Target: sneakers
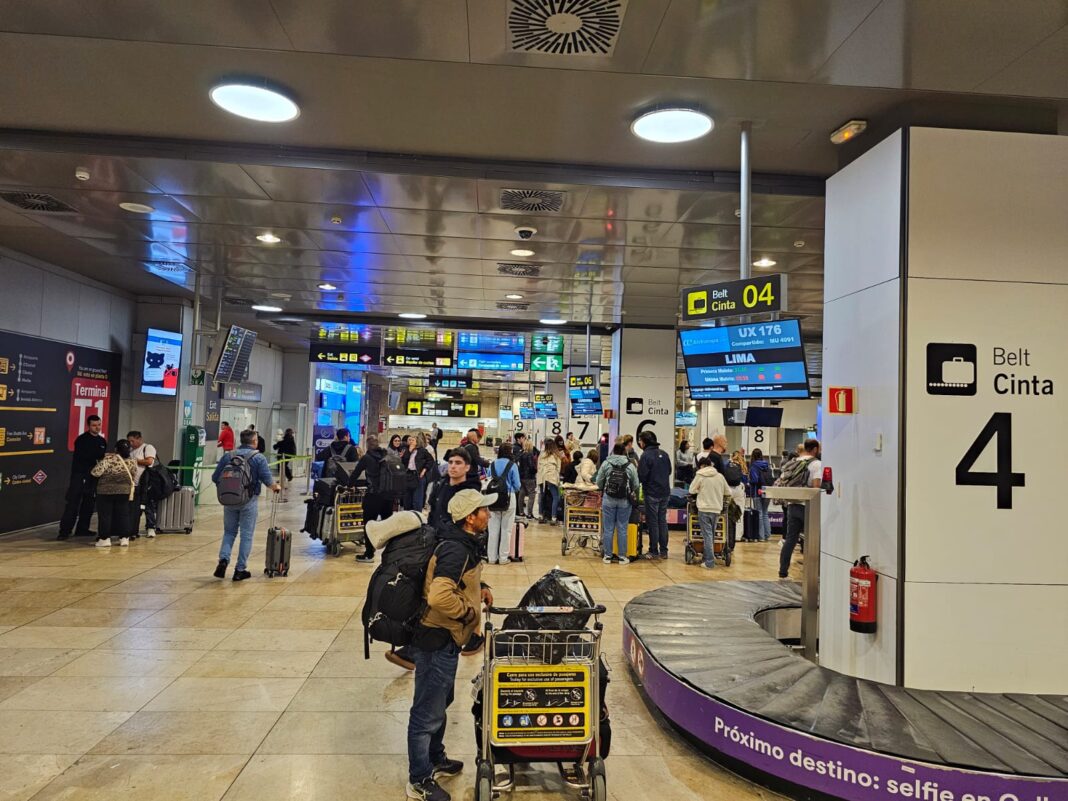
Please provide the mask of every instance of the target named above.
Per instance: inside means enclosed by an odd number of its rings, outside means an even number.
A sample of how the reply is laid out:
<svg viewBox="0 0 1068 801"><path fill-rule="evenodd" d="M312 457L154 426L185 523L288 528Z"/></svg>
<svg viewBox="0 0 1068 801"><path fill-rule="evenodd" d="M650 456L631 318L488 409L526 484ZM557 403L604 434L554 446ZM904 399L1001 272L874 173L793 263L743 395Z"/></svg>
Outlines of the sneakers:
<svg viewBox="0 0 1068 801"><path fill-rule="evenodd" d="M70 538L71 534L67 533L60 532L56 538L57 541L64 541Z"/></svg>
<svg viewBox="0 0 1068 801"><path fill-rule="evenodd" d="M386 660L391 663L406 670L411 671L415 671L415 663L406 658L402 648L401 650L393 650L389 651L384 654Z"/></svg>
<svg viewBox="0 0 1068 801"><path fill-rule="evenodd" d="M375 557L371 555L362 554L355 557L356 562L363 563L374 563Z"/></svg>
<svg viewBox="0 0 1068 801"><path fill-rule="evenodd" d="M653 553L646 553L643 558L649 560L656 560L660 558L659 554Z"/></svg>
<svg viewBox="0 0 1068 801"><path fill-rule="evenodd" d="M146 538L151 539L156 537L156 533L155 529L150 528L146 530Z"/></svg>
<svg viewBox="0 0 1068 801"><path fill-rule="evenodd" d="M478 654L484 646L485 642L485 637L477 634L473 634L466 644L461 648L461 654L467 656Z"/></svg>
<svg viewBox="0 0 1068 801"><path fill-rule="evenodd" d="M666 560L670 557L666 551L660 554L659 557L662 560Z"/></svg>
<svg viewBox="0 0 1068 801"><path fill-rule="evenodd" d="M710 570L714 569L715 566L713 562L713 564L709 564L702 562L701 561L700 566L701 567Z"/></svg>
<svg viewBox="0 0 1068 801"><path fill-rule="evenodd" d="M237 582L252 578L251 572L247 570L235 570L233 577L233 581Z"/></svg>
<svg viewBox="0 0 1068 801"><path fill-rule="evenodd" d="M603 562L607 564L610 564L613 560L612 556L608 554L606 554L603 558Z"/></svg>
<svg viewBox="0 0 1068 801"><path fill-rule="evenodd" d="M441 760L434 765L432 774L432 778L436 778L439 775L453 776L459 774L463 769L464 765L462 761L450 759L444 755Z"/></svg>
<svg viewBox="0 0 1068 801"><path fill-rule="evenodd" d="M129 537L121 537L119 540L119 547L128 547L130 542Z"/></svg>
<svg viewBox="0 0 1068 801"><path fill-rule="evenodd" d="M624 556L619 558L619 564L623 565L627 565L630 563L630 559Z"/></svg>
<svg viewBox="0 0 1068 801"><path fill-rule="evenodd" d="M96 540L95 547L100 548L110 548L112 544L110 538L104 538Z"/></svg>
<svg viewBox="0 0 1068 801"><path fill-rule="evenodd" d="M506 565L511 563L511 559L507 557L498 562L499 565Z"/></svg>
<svg viewBox="0 0 1068 801"><path fill-rule="evenodd" d="M226 572L228 565L228 560L224 559L220 559L216 568L213 574L215 578L219 578L221 579L225 577Z"/></svg>
<svg viewBox="0 0 1068 801"><path fill-rule="evenodd" d="M409 799L414 799L417 801L451 801L451 796L442 788L437 784L432 775L421 782L414 784L409 782L406 787L406 794Z"/></svg>

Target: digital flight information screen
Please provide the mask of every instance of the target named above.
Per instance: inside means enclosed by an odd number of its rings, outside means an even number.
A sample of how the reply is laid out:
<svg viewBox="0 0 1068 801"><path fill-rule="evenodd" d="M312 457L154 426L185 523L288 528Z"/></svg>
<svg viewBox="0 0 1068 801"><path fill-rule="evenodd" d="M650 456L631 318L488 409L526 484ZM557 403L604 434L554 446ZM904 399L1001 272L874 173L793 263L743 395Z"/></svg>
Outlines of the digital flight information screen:
<svg viewBox="0 0 1068 801"><path fill-rule="evenodd" d="M782 320L770 322L681 330L679 335L692 400L809 398L810 392L799 320Z"/></svg>

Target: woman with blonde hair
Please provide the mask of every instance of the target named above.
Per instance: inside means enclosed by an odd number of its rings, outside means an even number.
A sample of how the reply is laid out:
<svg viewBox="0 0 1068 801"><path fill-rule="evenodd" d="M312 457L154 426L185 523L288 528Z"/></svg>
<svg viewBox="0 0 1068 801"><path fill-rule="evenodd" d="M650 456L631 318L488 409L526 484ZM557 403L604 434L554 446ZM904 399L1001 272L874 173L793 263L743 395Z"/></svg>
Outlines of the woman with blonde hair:
<svg viewBox="0 0 1068 801"><path fill-rule="evenodd" d="M536 483L543 487L539 509L539 523L557 524L556 518L560 503L560 489L562 461L559 447L553 439L546 439L543 451L538 460Z"/></svg>

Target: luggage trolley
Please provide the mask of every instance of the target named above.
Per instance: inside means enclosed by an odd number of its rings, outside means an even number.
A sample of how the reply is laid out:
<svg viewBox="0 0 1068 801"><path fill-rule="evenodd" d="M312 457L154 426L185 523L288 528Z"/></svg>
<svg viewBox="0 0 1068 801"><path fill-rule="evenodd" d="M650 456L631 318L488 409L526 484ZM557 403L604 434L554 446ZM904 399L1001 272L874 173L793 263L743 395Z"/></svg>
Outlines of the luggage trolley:
<svg viewBox="0 0 1068 801"><path fill-rule="evenodd" d="M361 546L365 541L363 499L366 492L363 488L352 488L337 491L332 509L328 508L323 523L323 543L329 555L340 556L342 543L353 542Z"/></svg>
<svg viewBox="0 0 1068 801"><path fill-rule="evenodd" d="M688 504L687 536L684 559L687 565L699 564L703 560L704 542L699 523L698 511L695 500L691 498ZM714 554L716 559L722 560L725 566L730 567L732 560L732 548L728 538L728 515L726 508L718 517L713 537Z"/></svg>
<svg viewBox="0 0 1068 801"><path fill-rule="evenodd" d="M478 744L476 801L490 801L515 787L515 764L556 763L564 782L582 793L582 797L591 801L606 801L607 794L601 735L600 643L603 627L598 617L607 610L602 604L587 608L553 607L488 608L485 625L486 646L481 684L476 678L475 697L481 692L481 736ZM489 617L496 615L525 614L537 616L570 613L593 615L593 628L570 630L495 629ZM494 773L497 763L508 766L508 780L498 784Z"/></svg>
<svg viewBox="0 0 1068 801"><path fill-rule="evenodd" d="M566 556L576 545L581 548L589 548L598 556L602 556L602 533L601 492L593 490L565 490L565 517L561 543L561 554Z"/></svg>

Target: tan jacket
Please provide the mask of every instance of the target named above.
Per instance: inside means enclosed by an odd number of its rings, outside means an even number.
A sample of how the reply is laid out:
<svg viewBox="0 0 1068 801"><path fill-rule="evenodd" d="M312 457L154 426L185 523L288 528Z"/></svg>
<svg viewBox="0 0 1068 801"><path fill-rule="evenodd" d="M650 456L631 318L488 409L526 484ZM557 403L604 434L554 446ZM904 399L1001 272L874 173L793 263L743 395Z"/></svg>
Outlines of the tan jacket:
<svg viewBox="0 0 1068 801"><path fill-rule="evenodd" d="M449 525L439 532L440 541L429 562L424 588L428 608L421 621L423 626L447 630L457 646L463 646L481 626L481 584L482 565L475 536L454 525Z"/></svg>
<svg viewBox="0 0 1068 801"><path fill-rule="evenodd" d="M559 456L542 453L539 458L537 472L537 484L548 483L555 485L559 485L561 481L561 472L562 462Z"/></svg>
<svg viewBox="0 0 1068 801"><path fill-rule="evenodd" d="M133 488L133 478L136 474L138 466L135 459L131 458L124 461L118 454L108 453L90 471L92 476L98 478L96 490L97 494L108 495L129 495Z"/></svg>

